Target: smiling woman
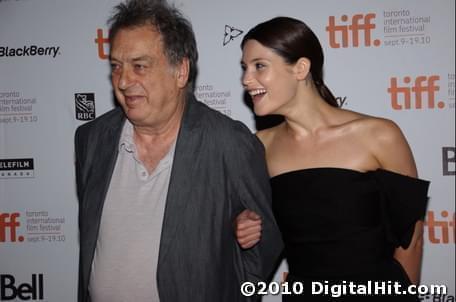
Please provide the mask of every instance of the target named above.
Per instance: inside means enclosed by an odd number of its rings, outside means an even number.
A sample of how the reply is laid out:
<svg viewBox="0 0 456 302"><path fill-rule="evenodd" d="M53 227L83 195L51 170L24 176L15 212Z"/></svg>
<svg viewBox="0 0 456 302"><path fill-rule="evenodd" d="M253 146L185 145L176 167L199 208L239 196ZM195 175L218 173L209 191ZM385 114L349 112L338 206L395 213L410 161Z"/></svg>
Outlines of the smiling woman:
<svg viewBox="0 0 456 302"><path fill-rule="evenodd" d="M428 182L416 178L416 168L410 148L400 129L391 121L339 108L336 99L323 82L323 54L321 45L314 33L301 21L285 17L278 17L257 25L246 34L241 45L243 52L241 64L243 71L242 84L251 97L256 115L281 114L285 119L280 125L256 133L266 148L266 156L273 194L273 207L285 244L285 255L289 266L288 283L305 284L303 295L283 295L283 301L331 301L331 295L312 293L311 282L323 281L334 287L346 280L363 286L371 280L397 282L404 287L418 282L422 255L422 220L426 207ZM238 219L237 232L239 243L247 249L261 241L261 219L247 209ZM415 295L384 295L356 296L350 295L339 297L337 301L418 301Z"/></svg>

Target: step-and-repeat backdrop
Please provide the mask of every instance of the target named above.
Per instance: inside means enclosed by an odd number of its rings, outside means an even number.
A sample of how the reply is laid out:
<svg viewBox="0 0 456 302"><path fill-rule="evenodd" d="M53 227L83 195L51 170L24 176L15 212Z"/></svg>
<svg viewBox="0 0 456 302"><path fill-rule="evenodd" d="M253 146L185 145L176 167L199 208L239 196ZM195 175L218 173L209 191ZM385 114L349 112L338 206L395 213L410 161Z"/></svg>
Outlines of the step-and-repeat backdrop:
<svg viewBox="0 0 456 302"><path fill-rule="evenodd" d="M235 119L243 121L253 132L257 128L251 111L245 103L240 82L240 41L248 29L260 22L278 15L290 16L304 20L320 38L326 57L326 80L343 108L392 119L402 128L414 152L420 177L431 180L429 205L426 218L422 284L447 284L447 295L422 295L422 301L455 301L455 14L455 2L451 0L389 0L385 1L329 0L313 1L215 0L177 0L176 4L192 22L196 33L200 55L199 76L195 93L199 100ZM107 30L106 21L116 0L81 1L23 0L0 0L0 301L76 301L78 239L77 234L77 200L75 196L73 138L76 127L102 114L114 106L109 78ZM284 261L274 277L279 282L287 268ZM267 296L264 301L281 301L279 296Z"/></svg>

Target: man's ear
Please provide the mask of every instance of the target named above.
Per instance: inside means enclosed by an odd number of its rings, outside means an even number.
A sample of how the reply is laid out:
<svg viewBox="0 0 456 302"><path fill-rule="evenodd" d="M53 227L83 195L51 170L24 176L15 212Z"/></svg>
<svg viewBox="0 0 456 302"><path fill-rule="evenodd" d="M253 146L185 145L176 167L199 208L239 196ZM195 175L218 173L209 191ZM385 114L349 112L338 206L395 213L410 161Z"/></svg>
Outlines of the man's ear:
<svg viewBox="0 0 456 302"><path fill-rule="evenodd" d="M294 70L297 80L306 80L310 72L311 63L310 60L304 57L298 59L294 66Z"/></svg>
<svg viewBox="0 0 456 302"><path fill-rule="evenodd" d="M188 58L183 58L181 63L176 66L176 76L177 84L179 88L183 88L187 85L189 76L190 64Z"/></svg>

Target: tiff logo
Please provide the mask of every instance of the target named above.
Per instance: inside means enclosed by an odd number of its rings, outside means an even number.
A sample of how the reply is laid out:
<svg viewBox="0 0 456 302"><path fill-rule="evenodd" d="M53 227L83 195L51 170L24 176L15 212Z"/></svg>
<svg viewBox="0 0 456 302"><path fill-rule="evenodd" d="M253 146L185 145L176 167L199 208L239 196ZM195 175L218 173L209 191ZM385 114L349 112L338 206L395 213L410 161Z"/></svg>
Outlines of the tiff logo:
<svg viewBox="0 0 456 302"><path fill-rule="evenodd" d="M76 92L75 97L76 119L83 121L86 121L95 119L95 98L94 93L77 93Z"/></svg>
<svg viewBox="0 0 456 302"><path fill-rule="evenodd" d="M7 234L9 235L9 242L18 242L16 241L23 242L25 237L21 236L17 236L17 229L19 228L20 224L20 222L16 219L20 217L20 213L0 213L0 243L8 241L6 240Z"/></svg>
<svg viewBox="0 0 456 302"><path fill-rule="evenodd" d="M454 147L442 147L442 161L443 175L445 176L449 176L456 175L456 157L455 159L456 148Z"/></svg>
<svg viewBox="0 0 456 302"><path fill-rule="evenodd" d="M427 219L424 224L427 226L428 238L431 243L436 244L442 244L455 243L455 235L456 237L455 228L455 214L450 218L449 212L444 210L440 212L441 219L436 219L435 212L433 211L427 211Z"/></svg>
<svg viewBox="0 0 456 302"><path fill-rule="evenodd" d="M98 50L98 57L103 60L108 59L109 57L109 38L105 37L104 38L103 29L98 28L97 31L97 35L95 39L94 40L97 46ZM105 51L107 47L108 51Z"/></svg>
<svg viewBox="0 0 456 302"><path fill-rule="evenodd" d="M341 47L346 48L351 46L354 47L359 47L361 34L363 34L364 46L369 47L373 45L377 47L381 44L380 40L376 39L372 41L372 31L377 27L373 22L377 14L369 13L365 15L359 14L353 15L350 21L348 15L342 15L341 18L342 24L336 24L336 16L329 16L329 22L326 29L329 35L329 44L331 48L339 48Z"/></svg>
<svg viewBox="0 0 456 302"><path fill-rule="evenodd" d="M387 90L391 97L391 105L394 110L411 109L412 107L412 101L414 101L413 107L416 109L423 109L423 96L426 95L427 97L425 108L430 109L436 108L435 93L441 89L437 84L441 77L437 75L432 75L430 76L417 76L413 82L411 76L404 76L403 81L404 85L398 86L398 78L394 77L390 78L390 85ZM442 101L438 101L437 106L440 110L445 107L445 103ZM413 92L414 100L412 100L412 94ZM402 98L398 97L402 94Z"/></svg>

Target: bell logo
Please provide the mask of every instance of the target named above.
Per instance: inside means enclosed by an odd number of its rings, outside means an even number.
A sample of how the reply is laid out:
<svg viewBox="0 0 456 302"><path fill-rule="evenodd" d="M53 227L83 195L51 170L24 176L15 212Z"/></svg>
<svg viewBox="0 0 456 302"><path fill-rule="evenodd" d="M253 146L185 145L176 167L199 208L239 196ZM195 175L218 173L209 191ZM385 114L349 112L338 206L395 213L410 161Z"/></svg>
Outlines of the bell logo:
<svg viewBox="0 0 456 302"><path fill-rule="evenodd" d="M17 232L16 232L20 225L20 222L16 220L20 217L20 213L0 213L0 243L5 242L6 242L7 236L5 235L9 234L9 242L18 242L16 241L23 242L25 237L21 236L17 236Z"/></svg>
<svg viewBox="0 0 456 302"><path fill-rule="evenodd" d="M44 285L43 274L32 274L32 281L30 284L26 283L20 284L16 286L15 283L16 281L13 275L6 274L2 274L0 277L0 295L1 301L17 301L16 299L18 298L25 301L31 300L36 301L44 299Z"/></svg>
<svg viewBox="0 0 456 302"><path fill-rule="evenodd" d="M436 244L442 244L455 243L455 235L456 237L455 228L455 214L450 218L449 212L444 210L439 215L443 218L436 219L434 211L428 211L427 216L427 220L424 222L427 227L428 238L431 243Z"/></svg>
<svg viewBox="0 0 456 302"><path fill-rule="evenodd" d="M414 96L414 104L413 108L418 109L423 109L423 96L426 92L427 96L426 109L432 109L436 108L435 93L440 90L440 86L437 85L437 81L441 80L439 75L432 75L430 76L417 76L413 82L411 76L405 76L402 81L407 85L399 86L398 84L398 80L395 76L390 79L390 86L387 90L391 97L391 105L394 110L412 109L412 92ZM442 101L438 101L437 106L440 110L445 107L445 103ZM403 96L400 101L399 95Z"/></svg>
<svg viewBox="0 0 456 302"><path fill-rule="evenodd" d="M109 57L109 51L105 52L105 47L106 45L109 50L109 38L104 37L103 30L103 29L98 28L97 31L97 36L94 40L97 45L98 51L98 57L103 60L108 59Z"/></svg>
<svg viewBox="0 0 456 302"><path fill-rule="evenodd" d="M351 24L347 23L350 18L346 15L342 15L341 20L344 24L336 25L336 20L335 16L330 16L328 26L325 28L329 35L329 44L331 48L339 48L341 47L346 48L350 46L355 47L359 47L359 43L361 32L364 32L364 46L369 47L373 45L377 47L381 44L380 40L376 39L372 42L372 32L377 26L372 22L375 18L377 14L371 13L365 14L367 15L359 14L352 15Z"/></svg>
<svg viewBox="0 0 456 302"><path fill-rule="evenodd" d="M452 176L456 175L456 156L455 158L456 148L454 147L442 147L442 159L443 175L446 176Z"/></svg>

